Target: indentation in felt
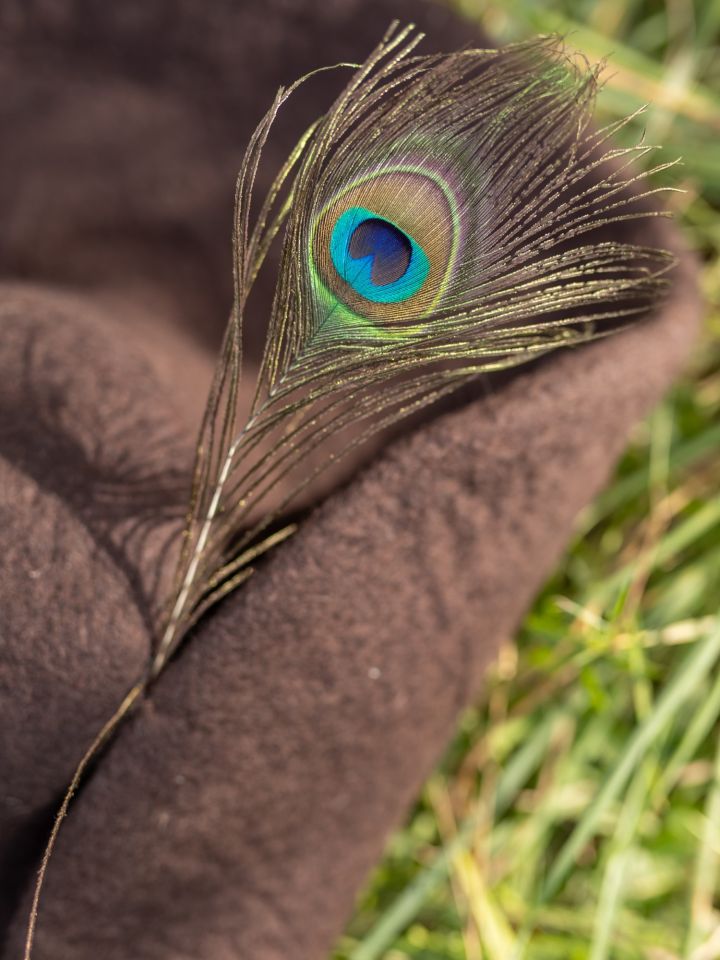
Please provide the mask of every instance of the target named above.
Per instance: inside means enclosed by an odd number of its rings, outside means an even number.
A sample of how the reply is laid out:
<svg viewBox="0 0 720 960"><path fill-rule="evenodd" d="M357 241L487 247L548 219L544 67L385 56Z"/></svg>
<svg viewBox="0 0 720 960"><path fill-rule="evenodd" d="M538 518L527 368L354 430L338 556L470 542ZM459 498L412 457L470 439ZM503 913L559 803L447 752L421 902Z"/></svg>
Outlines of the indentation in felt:
<svg viewBox="0 0 720 960"><path fill-rule="evenodd" d="M38 853L41 839L47 836L49 819L82 751L148 662L150 606L170 534L177 530L186 494L188 449L177 440L171 407L165 402L147 365L116 338L106 337L96 309L84 299L57 290L0 285L0 784L0 926L4 924Z"/></svg>

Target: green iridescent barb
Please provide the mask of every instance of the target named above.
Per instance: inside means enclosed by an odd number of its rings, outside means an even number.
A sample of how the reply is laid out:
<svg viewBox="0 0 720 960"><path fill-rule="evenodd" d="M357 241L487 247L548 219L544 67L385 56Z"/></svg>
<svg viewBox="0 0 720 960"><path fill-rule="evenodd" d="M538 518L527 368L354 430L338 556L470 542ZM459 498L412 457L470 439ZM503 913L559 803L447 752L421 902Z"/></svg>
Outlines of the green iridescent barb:
<svg viewBox="0 0 720 960"><path fill-rule="evenodd" d="M196 617L248 575L250 561L275 540L261 540L269 525L327 465L383 427L486 371L516 365L556 348L582 342L607 331L608 321L641 313L661 291L672 259L666 252L598 239L592 232L612 221L648 215L626 188L638 177L628 170L633 157L649 148L614 149L608 141L621 124L597 131L590 124L599 71L568 57L558 39L543 39L498 50L473 50L420 57L413 52L422 36L394 25L324 116L305 135L279 173L253 224L249 210L262 151L276 114L295 89L281 90L251 140L238 180L235 239L235 303L200 436L191 509L173 593L165 613L154 667L156 674ZM240 426L236 420L241 361L242 316L251 287L275 238L283 241L273 309L249 418ZM290 492L270 509L263 506L281 487Z"/></svg>

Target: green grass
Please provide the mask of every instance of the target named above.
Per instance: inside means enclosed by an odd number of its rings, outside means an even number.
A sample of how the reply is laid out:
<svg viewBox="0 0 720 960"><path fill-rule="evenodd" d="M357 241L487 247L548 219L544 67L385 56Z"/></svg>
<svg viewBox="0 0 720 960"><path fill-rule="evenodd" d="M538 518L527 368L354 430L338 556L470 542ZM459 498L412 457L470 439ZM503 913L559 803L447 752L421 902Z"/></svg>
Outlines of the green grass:
<svg viewBox="0 0 720 960"><path fill-rule="evenodd" d="M598 109L601 122L625 115L647 100L653 102L632 132L664 146L663 159L683 156L683 166L671 173L685 193L673 194L677 218L703 261L703 283L710 308L691 371L653 415L638 427L609 489L579 518L576 538L561 566L534 605L513 645L505 648L489 677L482 701L466 713L445 762L430 780L405 829L394 837L334 955L335 960L520 960L718 960L720 953L720 211L720 1L566 0L565 2L458 0L454 4L501 42L558 30L591 60L611 57Z"/></svg>

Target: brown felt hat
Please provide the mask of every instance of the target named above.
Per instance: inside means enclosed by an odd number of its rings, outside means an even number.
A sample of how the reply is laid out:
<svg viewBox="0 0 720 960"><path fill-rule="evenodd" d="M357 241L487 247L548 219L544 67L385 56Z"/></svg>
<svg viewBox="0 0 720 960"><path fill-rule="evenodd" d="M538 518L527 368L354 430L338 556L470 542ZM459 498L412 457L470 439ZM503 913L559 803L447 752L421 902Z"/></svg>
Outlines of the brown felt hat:
<svg viewBox="0 0 720 960"><path fill-rule="evenodd" d="M487 665L558 560L577 513L604 484L633 424L653 406L681 367L696 333L699 310L694 264L672 224L653 218L614 227L614 236L674 250L680 257L666 301L628 330L586 347L564 351L501 380L485 380L458 402L402 429L367 465L312 491L315 504L297 534L262 563L251 580L204 620L99 761L71 811L49 869L34 955L39 960L322 960L349 915L355 894L450 738L457 713L476 695ZM148 661L153 600L167 572L186 494L194 436L231 294L230 230L234 181L245 143L278 86L321 64L365 57L393 17L415 21L430 34L426 48L450 50L479 40L474 30L440 7L412 0L267 0L260 2L25 0L0 12L0 265L0 871L0 958L20 958L33 878L55 809L82 753ZM280 129L264 182L300 132L328 102L334 78L310 85ZM250 320L251 359L261 340L270 290L261 291Z"/></svg>

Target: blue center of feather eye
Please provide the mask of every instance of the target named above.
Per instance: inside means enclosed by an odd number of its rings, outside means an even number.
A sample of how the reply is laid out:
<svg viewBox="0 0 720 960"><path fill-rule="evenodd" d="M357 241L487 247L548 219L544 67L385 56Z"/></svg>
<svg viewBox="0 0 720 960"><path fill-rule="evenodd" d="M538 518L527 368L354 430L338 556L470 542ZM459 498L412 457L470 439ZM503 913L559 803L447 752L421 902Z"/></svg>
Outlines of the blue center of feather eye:
<svg viewBox="0 0 720 960"><path fill-rule="evenodd" d="M350 238L348 250L351 258L358 260L371 257L371 282L378 286L385 286L402 278L407 272L411 262L412 252L412 245L408 237L390 222L379 218L371 218L362 221L354 230Z"/></svg>
<svg viewBox="0 0 720 960"><path fill-rule="evenodd" d="M333 229L330 242L330 253L333 264L340 277L365 299L380 303L396 303L410 298L423 286L430 269L428 257L417 242L392 222L363 207L351 207L339 217Z"/></svg>

